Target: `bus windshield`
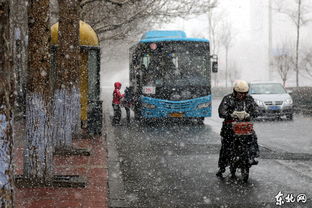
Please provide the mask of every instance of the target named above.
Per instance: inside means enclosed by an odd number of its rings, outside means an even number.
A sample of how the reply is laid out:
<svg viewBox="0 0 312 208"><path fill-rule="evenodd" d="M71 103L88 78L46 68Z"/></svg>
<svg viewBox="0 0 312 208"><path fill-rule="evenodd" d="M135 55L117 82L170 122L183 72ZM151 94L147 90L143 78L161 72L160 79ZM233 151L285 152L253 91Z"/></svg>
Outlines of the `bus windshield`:
<svg viewBox="0 0 312 208"><path fill-rule="evenodd" d="M208 50L207 43L187 42L182 43L158 43L157 49L153 51L149 47L141 54L143 65L141 68L142 72L142 84L146 86L185 86L189 85L194 86L207 86L209 83L209 61L208 56L209 52Z"/></svg>

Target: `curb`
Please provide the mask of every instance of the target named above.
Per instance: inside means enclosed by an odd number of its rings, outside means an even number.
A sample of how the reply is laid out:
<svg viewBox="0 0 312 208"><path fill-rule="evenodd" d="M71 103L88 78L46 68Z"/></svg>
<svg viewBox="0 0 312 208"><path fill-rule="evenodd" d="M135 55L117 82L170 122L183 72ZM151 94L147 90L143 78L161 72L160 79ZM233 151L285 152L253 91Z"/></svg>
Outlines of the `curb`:
<svg viewBox="0 0 312 208"><path fill-rule="evenodd" d="M109 207L112 208L120 208L129 207L126 201L124 185L122 177L122 174L120 170L120 164L119 157L116 144L115 142L113 128L110 121L109 116L109 110L105 104L103 102L103 107L104 115L103 113L104 121L104 131L106 135L108 159L107 161L108 169L108 185L109 191L108 189L109 195L108 197L109 201Z"/></svg>

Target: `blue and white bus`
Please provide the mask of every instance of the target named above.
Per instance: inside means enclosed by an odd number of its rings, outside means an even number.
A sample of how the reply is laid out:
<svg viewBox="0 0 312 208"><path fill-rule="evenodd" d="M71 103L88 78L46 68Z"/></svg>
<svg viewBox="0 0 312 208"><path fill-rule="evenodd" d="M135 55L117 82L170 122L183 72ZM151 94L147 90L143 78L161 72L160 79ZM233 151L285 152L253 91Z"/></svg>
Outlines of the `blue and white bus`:
<svg viewBox="0 0 312 208"><path fill-rule="evenodd" d="M217 57L210 55L209 41L207 39L191 38L186 37L185 31L149 31L144 34L139 42L130 48L130 87L132 87L137 99L134 109L135 118L193 118L199 121L203 121L205 117L211 117L211 72L217 72Z"/></svg>

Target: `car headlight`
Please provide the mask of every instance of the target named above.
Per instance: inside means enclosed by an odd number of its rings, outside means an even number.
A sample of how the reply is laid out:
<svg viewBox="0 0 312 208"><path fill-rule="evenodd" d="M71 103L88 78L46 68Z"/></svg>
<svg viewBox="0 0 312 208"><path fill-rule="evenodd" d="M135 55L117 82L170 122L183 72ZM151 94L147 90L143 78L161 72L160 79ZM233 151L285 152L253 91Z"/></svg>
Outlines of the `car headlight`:
<svg viewBox="0 0 312 208"><path fill-rule="evenodd" d="M255 101L259 107L264 107L265 106L264 102L259 100L255 99Z"/></svg>
<svg viewBox="0 0 312 208"><path fill-rule="evenodd" d="M210 107L211 106L211 102L205 102L207 103L202 103L197 106L198 109Z"/></svg>
<svg viewBox="0 0 312 208"><path fill-rule="evenodd" d="M294 104L293 103L293 101L290 97L290 99L287 99L285 102L285 104L290 105Z"/></svg>
<svg viewBox="0 0 312 208"><path fill-rule="evenodd" d="M146 103L142 103L142 106L145 108L152 109L156 108L156 106L152 104Z"/></svg>

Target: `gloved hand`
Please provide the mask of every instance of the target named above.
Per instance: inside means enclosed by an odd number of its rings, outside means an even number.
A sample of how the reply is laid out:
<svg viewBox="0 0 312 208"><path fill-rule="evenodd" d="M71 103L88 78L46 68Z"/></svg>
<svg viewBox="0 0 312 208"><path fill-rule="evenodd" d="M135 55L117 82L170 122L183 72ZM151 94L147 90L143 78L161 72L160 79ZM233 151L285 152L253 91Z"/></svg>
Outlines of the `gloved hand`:
<svg viewBox="0 0 312 208"><path fill-rule="evenodd" d="M231 113L230 116L233 118L238 118L239 111L233 111L232 115Z"/></svg>
<svg viewBox="0 0 312 208"><path fill-rule="evenodd" d="M234 118L239 118L237 119L241 120L245 119L251 116L246 112L244 111L235 111L230 115Z"/></svg>
<svg viewBox="0 0 312 208"><path fill-rule="evenodd" d="M246 112L245 113L244 119L246 119L250 118L250 114Z"/></svg>
<svg viewBox="0 0 312 208"><path fill-rule="evenodd" d="M243 120L245 117L246 112L244 111L239 111L237 114L239 120Z"/></svg>

